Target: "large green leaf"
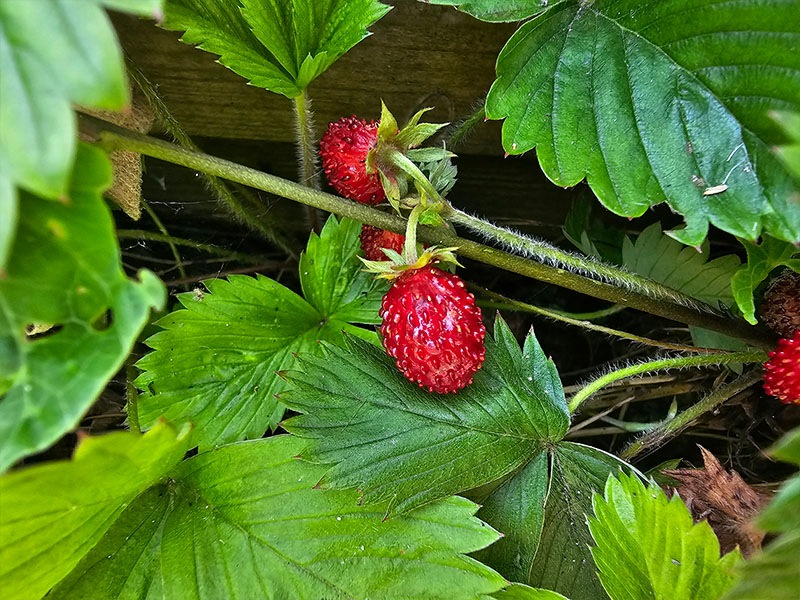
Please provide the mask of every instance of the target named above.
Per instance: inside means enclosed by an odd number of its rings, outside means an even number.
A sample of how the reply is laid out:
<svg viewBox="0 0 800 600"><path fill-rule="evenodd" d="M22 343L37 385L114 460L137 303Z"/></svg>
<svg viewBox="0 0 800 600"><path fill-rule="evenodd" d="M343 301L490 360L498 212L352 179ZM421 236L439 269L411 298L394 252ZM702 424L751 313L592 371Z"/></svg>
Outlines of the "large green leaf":
<svg viewBox="0 0 800 600"><path fill-rule="evenodd" d="M739 268L732 278L732 287L733 295L746 320L753 324L757 323L755 312L754 293L756 289L769 275L773 270L781 266L786 266L800 274L800 251L792 244L775 239L769 236L765 236L760 244L745 244L748 259L747 264Z"/></svg>
<svg viewBox="0 0 800 600"><path fill-rule="evenodd" d="M324 485L336 488L359 487L369 502L389 500L391 510L401 512L433 500L487 483L515 470L539 453L545 443L560 440L570 423L556 367L545 356L531 332L522 352L504 321L497 318L494 339L487 338L485 365L475 374L474 383L450 397L429 393L405 379L385 352L351 338L345 348L329 347L325 357L300 356L300 370L287 373L292 387L280 397L290 408L305 413L284 423L288 431L313 440L304 457L334 466L324 476Z"/></svg>
<svg viewBox="0 0 800 600"><path fill-rule="evenodd" d="M147 598L216 599L224 598L371 599L401 600L420 599L473 599L496 591L506 584L503 577L463 554L491 544L499 535L473 516L478 506L462 498L450 498L394 519L384 520L385 506L360 507L357 491L325 491L312 488L326 468L295 459L305 442L287 435L272 438L229 445L191 458L170 473L170 483L156 486L135 500L94 549L49 596L55 599L117 598L123 600Z"/></svg>
<svg viewBox="0 0 800 600"><path fill-rule="evenodd" d="M374 0L166 0L166 18L162 24L166 28L185 32L181 40L221 56L219 62L249 80L252 84L292 98L301 95L306 86L369 33L366 29L392 8Z"/></svg>
<svg viewBox="0 0 800 600"><path fill-rule="evenodd" d="M800 474L796 474L788 480L759 517L758 524L763 530L782 533L779 537L768 545L763 552L739 565L740 580L723 600L794 600L800 596L800 578L797 573L797 558L800 553ZM800 429L796 429L784 436L770 452L776 458L800 466Z"/></svg>
<svg viewBox="0 0 800 600"><path fill-rule="evenodd" d="M157 18L161 16L164 0L101 0L103 5L110 9L128 12L143 16Z"/></svg>
<svg viewBox="0 0 800 600"><path fill-rule="evenodd" d="M376 333L353 326L352 322L375 324L380 322L378 310L385 283L373 280L361 270L358 257L360 223L330 216L320 236L312 233L307 250L300 260L300 276L307 300L267 277L234 276L204 282L210 293L189 293L178 296L183 308L170 313L157 322L164 329L146 340L153 350L136 365L145 371L135 381L144 392L139 399L139 416L142 426L149 427L162 417L172 422L192 421L196 426L193 438L202 450L224 443L261 436L282 418L284 407L275 396L287 386L275 373L294 364L293 354L316 354L322 350L317 340L341 341L343 329L378 344Z"/></svg>
<svg viewBox="0 0 800 600"><path fill-rule="evenodd" d="M522 20L543 12L548 5L548 1L536 0L419 0L431 4L452 6L478 19L489 22L508 22ZM556 3L562 0L554 0L552 4Z"/></svg>
<svg viewBox="0 0 800 600"><path fill-rule="evenodd" d="M14 183L43 197L56 198L66 193L76 146L75 122L71 103L111 110L121 108L127 101L123 59L112 27L99 1L43 0L12 0L0 3L0 172L5 171Z"/></svg>
<svg viewBox="0 0 800 600"><path fill-rule="evenodd" d="M11 247L18 217L18 200L17 191L11 179L2 170L2 165L0 165L0 276L2 276Z"/></svg>
<svg viewBox="0 0 800 600"><path fill-rule="evenodd" d="M735 581L733 569L742 557L737 549L720 558L720 548L715 534L707 522L693 523L692 515L677 494L669 500L655 481L646 486L637 477L620 474L619 479L609 478L605 488L605 498L598 494L593 498L594 516L589 517L589 526L596 545L592 550L602 583L612 600L632 600L686 598L697 600L717 600Z"/></svg>
<svg viewBox="0 0 800 600"><path fill-rule="evenodd" d="M666 202L686 219L686 228L670 232L678 241L695 246L702 244L710 223L742 238L755 240L762 230L785 241L800 241L800 205L791 199L796 190L788 172L768 148L783 138L767 110L800 108L800 11L795 1L721 2L714 0L564 0L523 25L508 42L498 58L497 78L487 98L486 111L490 118L503 119L503 145L508 153L519 154L535 148L544 172L559 186L573 186L585 178L603 204L617 214L633 217L643 214L651 205Z"/></svg>
<svg viewBox="0 0 800 600"><path fill-rule="evenodd" d="M56 583L68 574L102 537L107 529L138 494L160 479L180 461L188 447L186 433L177 434L169 425L161 424L145 435L122 432L84 439L77 448L73 460L36 466L10 473L0 479L0 582L6 600L27 599L38 600Z"/></svg>
<svg viewBox="0 0 800 600"><path fill-rule="evenodd" d="M123 272L110 212L100 193L111 182L111 165L103 151L83 145L79 149L67 197L64 202L53 202L23 192L17 231L5 275L0 281L0 392L7 392L0 402L0 471L25 454L44 449L76 424L122 363L148 318L151 306L162 307L165 297L164 286L150 271L141 271L140 282L129 280ZM58 326L53 331L38 339L27 338L24 331L31 323Z"/></svg>
<svg viewBox="0 0 800 600"><path fill-rule="evenodd" d="M514 583L498 592L493 593L491 597L500 600L569 600L562 595L549 590L539 589L532 588L522 584Z"/></svg>

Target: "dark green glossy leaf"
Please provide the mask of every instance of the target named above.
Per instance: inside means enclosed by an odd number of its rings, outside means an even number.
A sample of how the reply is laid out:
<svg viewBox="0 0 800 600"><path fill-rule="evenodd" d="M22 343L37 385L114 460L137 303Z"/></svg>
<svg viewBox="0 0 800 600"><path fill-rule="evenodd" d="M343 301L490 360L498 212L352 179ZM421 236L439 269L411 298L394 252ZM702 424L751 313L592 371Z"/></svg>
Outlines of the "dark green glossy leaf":
<svg viewBox="0 0 800 600"><path fill-rule="evenodd" d="M478 19L489 22L507 22L523 20L542 12L550 5L555 4L562 0L420 0L431 4L452 6Z"/></svg>
<svg viewBox="0 0 800 600"><path fill-rule="evenodd" d="M165 329L148 338L147 343L154 350L139 361L137 366L144 371L135 382L144 392L139 399L139 416L142 426L149 427L162 417L172 422L192 421L196 426L193 438L202 450L228 442L261 436L282 418L284 407L274 396L287 386L274 374L295 364L294 354L317 354L321 349L318 340L341 341L343 329L378 344L375 332L356 327L350 323L379 323L378 308L386 283L375 281L361 271L358 258L360 223L330 217L320 236L312 234L306 251L300 260L300 278L307 300L267 277L234 276L204 282L210 293L189 293L178 296L182 307L161 319L157 324Z"/></svg>
<svg viewBox="0 0 800 600"><path fill-rule="evenodd" d="M758 323L755 314L754 293L756 289L769 275L772 271L780 266L785 266L800 273L800 251L792 244L775 239L769 236L765 236L760 244L744 244L748 256L747 264L741 266L732 278L732 291L737 304L746 319L753 324Z"/></svg>
<svg viewBox="0 0 800 600"><path fill-rule="evenodd" d="M76 450L73 460L40 465L10 473L0 479L0 537L3 543L0 553L0 584L6 600L39 599L56 583L68 574L104 535L106 530L138 494L162 478L183 456L188 447L187 432L178 434L167 425L161 424L146 435L119 432L83 440Z"/></svg>
<svg viewBox="0 0 800 600"><path fill-rule="evenodd" d="M650 206L664 202L686 219L686 228L670 232L679 242L700 246L711 224L745 239L755 240L762 230L785 241L800 241L800 205L791 199L796 190L788 172L768 148L783 137L767 114L768 110L800 107L800 16L796 2L770 0L756 3L685 0L564 0L522 26L509 41L498 58L498 77L487 98L486 112L490 118L503 119L503 145L508 153L519 154L534 148L545 174L560 186L573 186L585 178L603 204L618 215L641 216Z"/></svg>
<svg viewBox="0 0 800 600"><path fill-rule="evenodd" d="M795 112L777 111L772 111L771 115L778 125L783 131L788 139L786 143L780 144L775 150L787 169L791 172L796 180L800 181L800 113ZM796 190L795 201L800 201L800 190Z"/></svg>
<svg viewBox="0 0 800 600"><path fill-rule="evenodd" d="M201 49L220 55L219 62L249 80L252 84L292 98L301 95L305 87L352 47L368 35L367 29L391 8L375 0L268 0L166 0L164 27L185 32L181 41L198 45Z"/></svg>
<svg viewBox="0 0 800 600"><path fill-rule="evenodd" d="M593 498L594 516L589 516L589 525L595 544L592 550L602 583L612 600L635 600L667 598L690 598L698 600L717 600L734 582L733 569L741 559L738 549L720 558L719 542L709 524L704 521L694 524L692 516L680 497L675 495L669 500L655 481L646 486L638 477L620 474L618 479L610 477L605 486L605 497L597 493Z"/></svg>
<svg viewBox="0 0 800 600"><path fill-rule="evenodd" d="M149 316L150 308L163 306L165 294L162 283L149 271L139 272L140 282L129 280L123 272L110 212L100 193L110 184L111 166L103 151L81 145L70 184L68 200L54 202L23 193L18 227L4 278L0 278L0 366L4 366L0 389L7 392L0 402L0 471L22 456L45 448L75 425L122 363ZM58 326L55 330L37 339L27 339L25 329L32 324Z"/></svg>
<svg viewBox="0 0 800 600"><path fill-rule="evenodd" d="M423 390L405 379L385 352L352 338L344 349L329 347L325 357L300 357L301 370L288 373L292 388L280 397L290 408L305 413L284 423L288 431L313 440L304 455L314 461L335 465L325 474L324 485L332 488L360 487L367 502L388 501L392 512L403 512L421 504L493 481L525 464L542 449L544 443L557 441L564 435L569 423L563 392L554 364L547 359L531 332L522 351L505 323L497 318L494 339L487 338L485 363L475 376L473 384L446 398Z"/></svg>
<svg viewBox="0 0 800 600"><path fill-rule="evenodd" d="M495 591L507 583L496 572L463 555L494 542L498 534L473 516L478 506L462 498L449 498L394 519L384 520L385 506L360 507L357 491L323 491L312 488L326 468L295 459L305 442L288 436L277 437L229 445L191 458L170 473L170 483L153 488L135 500L94 549L50 596L55 599L117 598L127 600L146 598L217 599L223 598L372 599L400 600L423 599L473 599Z"/></svg>

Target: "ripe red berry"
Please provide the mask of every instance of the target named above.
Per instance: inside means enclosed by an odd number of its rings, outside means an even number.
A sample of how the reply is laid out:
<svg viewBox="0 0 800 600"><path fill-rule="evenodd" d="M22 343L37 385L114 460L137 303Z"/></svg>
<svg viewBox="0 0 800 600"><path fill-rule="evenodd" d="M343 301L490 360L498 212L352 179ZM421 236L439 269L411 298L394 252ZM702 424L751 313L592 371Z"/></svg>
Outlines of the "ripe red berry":
<svg viewBox="0 0 800 600"><path fill-rule="evenodd" d="M405 240L404 236L369 225L364 224L360 235L361 247L367 260L374 261L384 261L388 259L382 248L391 249L399 254L402 253Z"/></svg>
<svg viewBox="0 0 800 600"><path fill-rule="evenodd" d="M765 372L763 377L765 391L769 394L776 397L786 404L792 403L800 404L800 330L796 330L792 338L779 340L776 350L769 353L770 359L764 364Z"/></svg>
<svg viewBox="0 0 800 600"><path fill-rule="evenodd" d="M374 121L369 123L353 116L343 118L330 124L320 142L320 154L324 171L329 182L339 194L365 204L375 205L383 201L385 196L378 173L367 173L366 168L367 154L376 142L378 125Z"/></svg>
<svg viewBox="0 0 800 600"><path fill-rule="evenodd" d="M459 277L429 265L407 271L397 278L383 299L380 313L382 320L381 332L387 353L395 359L398 367L408 379L433 392L452 393L472 383L474 374L481 366L485 357L484 339L486 331L481 319L481 311Z"/></svg>

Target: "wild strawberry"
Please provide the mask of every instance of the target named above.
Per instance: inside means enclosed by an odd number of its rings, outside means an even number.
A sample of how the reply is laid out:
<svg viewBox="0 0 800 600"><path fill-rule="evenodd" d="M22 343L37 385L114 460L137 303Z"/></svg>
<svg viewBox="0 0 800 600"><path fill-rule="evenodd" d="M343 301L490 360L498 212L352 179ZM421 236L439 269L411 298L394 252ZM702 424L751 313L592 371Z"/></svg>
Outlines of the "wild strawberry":
<svg viewBox="0 0 800 600"><path fill-rule="evenodd" d="M381 248L393 250L399 254L402 253L405 240L404 236L369 225L364 224L360 235L361 247L367 260L374 261L384 261L388 258Z"/></svg>
<svg viewBox="0 0 800 600"><path fill-rule="evenodd" d="M797 329L791 339L780 339L776 350L769 353L770 359L764 364L765 372L763 377L764 381L764 388L767 393L778 398L782 402L786 404L792 403L800 404L800 329Z"/></svg>
<svg viewBox="0 0 800 600"><path fill-rule="evenodd" d="M408 379L433 392L452 393L472 383L474 373L481 367L485 357L484 339L486 331L481 319L481 311L459 277L441 270L431 263L419 268L412 268L404 272L397 278L383 299L380 314L382 318L381 334L388 354L394 358L398 367Z"/></svg>
<svg viewBox="0 0 800 600"><path fill-rule="evenodd" d="M367 155L377 141L378 124L373 121L369 123L353 116L343 118L330 124L320 143L320 154L324 171L329 182L339 194L365 204L377 205L386 198L377 172L367 173L366 164Z"/></svg>

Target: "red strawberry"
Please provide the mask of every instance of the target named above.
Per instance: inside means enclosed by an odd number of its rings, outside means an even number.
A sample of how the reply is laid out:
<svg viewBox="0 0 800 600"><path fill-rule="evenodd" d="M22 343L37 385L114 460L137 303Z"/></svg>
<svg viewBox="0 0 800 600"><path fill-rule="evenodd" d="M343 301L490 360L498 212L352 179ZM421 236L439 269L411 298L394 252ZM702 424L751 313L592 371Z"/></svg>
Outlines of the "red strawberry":
<svg viewBox="0 0 800 600"><path fill-rule="evenodd" d="M800 404L800 330L796 330L792 338L779 340L776 350L769 353L770 359L764 364L765 372L763 377L764 381L764 388L767 393L778 398L782 402L786 404L792 403Z"/></svg>
<svg viewBox="0 0 800 600"><path fill-rule="evenodd" d="M361 203L375 205L383 201L385 196L378 173L367 173L366 168L367 155L376 142L378 126L374 121L369 123L353 116L343 118L330 124L320 143L320 154L324 171L328 180L338 193Z"/></svg>
<svg viewBox="0 0 800 600"><path fill-rule="evenodd" d="M380 249L384 248L393 250L399 254L402 253L405 240L404 236L369 225L364 224L360 235L361 247L367 260L374 261L383 261L387 260L387 255Z"/></svg>
<svg viewBox="0 0 800 600"><path fill-rule="evenodd" d="M387 353L395 359L398 367L408 379L433 392L452 393L472 383L474 373L480 368L485 356L484 340L485 328L481 319L481 311L459 277L441 270L430 263L421 268L408 270L398 277L383 299L380 314L383 320L381 330Z"/></svg>

